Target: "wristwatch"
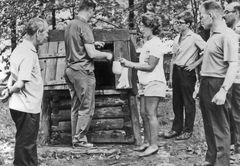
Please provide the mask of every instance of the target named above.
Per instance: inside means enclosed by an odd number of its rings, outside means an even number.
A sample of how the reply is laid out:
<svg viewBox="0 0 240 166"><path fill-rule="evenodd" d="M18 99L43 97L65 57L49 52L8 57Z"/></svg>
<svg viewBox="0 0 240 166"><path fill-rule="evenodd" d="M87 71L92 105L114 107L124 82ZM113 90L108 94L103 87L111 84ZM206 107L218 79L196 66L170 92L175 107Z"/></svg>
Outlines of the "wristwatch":
<svg viewBox="0 0 240 166"><path fill-rule="evenodd" d="M222 87L221 85L221 89L225 90L224 91L228 92L228 90L224 84Z"/></svg>

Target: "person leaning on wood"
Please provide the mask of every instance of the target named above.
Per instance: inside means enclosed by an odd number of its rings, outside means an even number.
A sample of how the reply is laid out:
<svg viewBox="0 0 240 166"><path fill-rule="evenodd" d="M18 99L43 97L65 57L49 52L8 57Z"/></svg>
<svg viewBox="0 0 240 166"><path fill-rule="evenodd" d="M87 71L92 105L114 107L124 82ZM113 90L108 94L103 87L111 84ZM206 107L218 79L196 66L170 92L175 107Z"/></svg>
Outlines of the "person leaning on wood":
<svg viewBox="0 0 240 166"><path fill-rule="evenodd" d="M39 129L39 124L42 98L43 94L43 85L37 51L37 47L42 44L47 39L48 35L48 26L46 21L42 19L38 18L33 18L27 23L26 28L26 36L23 41L14 50L11 55L10 60L10 68L11 74L7 84L7 88L2 92L5 97L5 102L9 97L9 105L10 111L12 118L15 123L17 131L16 134L16 139L14 157L15 155L13 164L16 166L38 166L37 151L37 146L36 142Z"/></svg>
<svg viewBox="0 0 240 166"><path fill-rule="evenodd" d="M94 113L95 105L95 88L96 82L94 72L94 59L103 59L112 60L112 53L101 52L95 49L94 43L94 39L92 29L88 23L89 19L93 16L96 5L94 1L90 0L84 0L79 8L79 12L75 19L71 21L65 30L64 41L65 39L66 57L66 61L65 78L69 88L72 102L71 115L72 139L72 147L91 147L94 145L87 142L86 134L89 128L92 117Z"/></svg>
<svg viewBox="0 0 240 166"><path fill-rule="evenodd" d="M232 122L230 119L230 124L233 125L233 135L235 147L235 154L240 154L240 51L238 54L238 70L237 75L232 86L232 90L231 107L231 111L233 119ZM239 41L239 47L238 49L240 50L240 4L239 2L232 2L226 6L224 13L224 18L228 27L232 28L238 35Z"/></svg>
<svg viewBox="0 0 240 166"><path fill-rule="evenodd" d="M202 2L200 7L201 19L201 23L205 29L210 29L211 35L204 50L202 66L200 74L201 74L201 79L199 92L200 106L202 114L207 146L208 148L206 153L205 162L195 164L195 166L230 166L230 127L229 122L230 100L230 91L229 91L236 76L238 61L238 38L235 32L231 29L227 27L225 22L223 19L223 11L220 5L214 0Z"/></svg>

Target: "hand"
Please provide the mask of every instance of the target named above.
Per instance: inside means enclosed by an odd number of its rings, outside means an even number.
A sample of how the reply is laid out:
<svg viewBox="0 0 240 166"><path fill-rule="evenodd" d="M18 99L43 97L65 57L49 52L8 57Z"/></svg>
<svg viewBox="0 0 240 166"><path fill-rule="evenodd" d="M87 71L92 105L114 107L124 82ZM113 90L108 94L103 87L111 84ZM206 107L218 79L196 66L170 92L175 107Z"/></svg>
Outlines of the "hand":
<svg viewBox="0 0 240 166"><path fill-rule="evenodd" d="M132 67L131 62L132 61L129 61L124 58L120 58L119 60L122 66L127 67Z"/></svg>
<svg viewBox="0 0 240 166"><path fill-rule="evenodd" d="M112 60L113 56L113 54L111 53L105 53L107 54L107 58L106 56L107 60L111 61L109 60Z"/></svg>
<svg viewBox="0 0 240 166"><path fill-rule="evenodd" d="M3 89L1 93L0 99L0 101L1 99L4 104L8 99L10 97L9 90L10 89L6 88L4 89Z"/></svg>
<svg viewBox="0 0 240 166"><path fill-rule="evenodd" d="M95 47L99 49L103 47L104 47L105 43L100 41L95 41L94 43Z"/></svg>
<svg viewBox="0 0 240 166"><path fill-rule="evenodd" d="M172 88L172 79L169 79L167 82L168 87L171 88Z"/></svg>
<svg viewBox="0 0 240 166"><path fill-rule="evenodd" d="M213 102L217 105L223 105L225 103L226 97L227 92L221 88L216 94L213 98L212 101Z"/></svg>
<svg viewBox="0 0 240 166"><path fill-rule="evenodd" d="M193 63L192 65L188 65L188 66L184 68L185 70L190 71L194 70L196 67Z"/></svg>

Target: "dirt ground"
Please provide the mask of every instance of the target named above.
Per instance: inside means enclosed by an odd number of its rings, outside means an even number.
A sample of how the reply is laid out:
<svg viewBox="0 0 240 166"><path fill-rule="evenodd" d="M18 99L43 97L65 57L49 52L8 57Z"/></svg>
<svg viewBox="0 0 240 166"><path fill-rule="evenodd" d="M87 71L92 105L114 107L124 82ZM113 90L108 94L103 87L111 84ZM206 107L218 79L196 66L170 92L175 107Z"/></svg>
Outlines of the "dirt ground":
<svg viewBox="0 0 240 166"><path fill-rule="evenodd" d="M203 161L206 150L206 147L203 127L200 110L197 109L194 132L192 137L186 141L177 141L173 139L169 139L167 140L161 137L161 133L168 130L171 127L173 116L170 97L161 102L158 110L159 128L159 138L158 142L159 146L159 152L148 157L139 158L137 153L132 150L135 145L118 145L120 144L97 145L93 148L89 149L74 149L67 145L57 146L39 146L38 150L39 162L39 166L192 166L193 163ZM0 104L0 165L11 164L13 160L14 140L14 135L15 129L6 105ZM240 165L240 157L232 156L231 162L231 166L235 166Z"/></svg>

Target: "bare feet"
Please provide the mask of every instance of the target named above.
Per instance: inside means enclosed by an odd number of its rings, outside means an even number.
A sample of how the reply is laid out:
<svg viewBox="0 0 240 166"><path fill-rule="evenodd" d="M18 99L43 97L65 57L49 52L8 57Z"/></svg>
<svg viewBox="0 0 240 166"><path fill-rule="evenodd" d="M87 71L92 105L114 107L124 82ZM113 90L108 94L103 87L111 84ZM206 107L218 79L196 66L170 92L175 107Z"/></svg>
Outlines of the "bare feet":
<svg viewBox="0 0 240 166"><path fill-rule="evenodd" d="M139 157L143 157L151 155L157 152L158 152L158 146L156 145L149 145L151 146L147 146L149 147L143 152L139 154Z"/></svg>
<svg viewBox="0 0 240 166"><path fill-rule="evenodd" d="M142 144L142 145L137 147L132 150L136 151L144 151L149 145L149 143L146 143Z"/></svg>

